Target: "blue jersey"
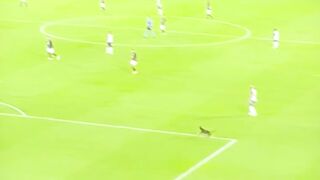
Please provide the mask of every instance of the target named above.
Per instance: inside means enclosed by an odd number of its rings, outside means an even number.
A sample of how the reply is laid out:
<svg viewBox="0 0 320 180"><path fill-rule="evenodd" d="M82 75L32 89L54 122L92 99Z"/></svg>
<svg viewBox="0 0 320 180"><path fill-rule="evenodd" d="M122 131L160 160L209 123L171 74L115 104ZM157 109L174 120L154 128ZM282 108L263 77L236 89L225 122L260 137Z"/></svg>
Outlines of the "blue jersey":
<svg viewBox="0 0 320 180"><path fill-rule="evenodd" d="M153 24L152 20L153 19L149 18L147 20L147 27L151 29Z"/></svg>

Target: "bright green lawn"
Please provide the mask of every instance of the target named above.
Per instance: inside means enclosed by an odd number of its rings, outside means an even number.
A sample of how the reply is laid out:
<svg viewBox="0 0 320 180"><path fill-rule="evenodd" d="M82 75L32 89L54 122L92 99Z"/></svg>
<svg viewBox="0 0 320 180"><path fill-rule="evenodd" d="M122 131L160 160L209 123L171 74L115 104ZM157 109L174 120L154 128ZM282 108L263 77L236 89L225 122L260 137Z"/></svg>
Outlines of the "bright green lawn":
<svg viewBox="0 0 320 180"><path fill-rule="evenodd" d="M28 8L19 7L17 2L10 0L0 0L0 101L14 105L30 115L52 117L75 120L190 133L196 134L200 125L216 131L215 136L236 138L239 142L203 166L186 178L198 180L273 179L285 180L298 179L320 179L320 124L319 120L320 100L320 17L319 2L315 0L274 0L264 1L248 0L244 1L218 0L212 3L216 19L233 23L246 27L253 33L251 38L230 44L179 48L145 48L138 45L167 45L196 44L226 41L244 35L243 30L212 21L204 19L205 1L187 0L163 0L169 34L158 34L158 21L154 0L110 0L107 12L101 12L97 1L56 0L52 1L30 0ZM10 117L0 115L0 180L95 179L147 179L173 179L222 146L227 142L190 137L137 132L128 130L86 126ZM61 61L48 61L45 51L46 37L38 31L44 22L64 20L64 25L60 24L48 27L48 32L58 36L104 44L106 32L114 32L116 43L129 46L115 48L115 56L105 55L104 46L53 39L57 51L62 57ZM258 118L247 117L247 102L250 83L258 88ZM273 50L271 41L262 41L254 38L270 38L275 27L280 30L282 40L310 41L319 43L307 44L282 42L279 50ZM158 36L152 40L142 38L146 16L153 16ZM131 48L135 48L138 55L139 75L132 75L128 64ZM0 113L18 113L6 107L0 107ZM182 18L187 16L205 20Z"/></svg>

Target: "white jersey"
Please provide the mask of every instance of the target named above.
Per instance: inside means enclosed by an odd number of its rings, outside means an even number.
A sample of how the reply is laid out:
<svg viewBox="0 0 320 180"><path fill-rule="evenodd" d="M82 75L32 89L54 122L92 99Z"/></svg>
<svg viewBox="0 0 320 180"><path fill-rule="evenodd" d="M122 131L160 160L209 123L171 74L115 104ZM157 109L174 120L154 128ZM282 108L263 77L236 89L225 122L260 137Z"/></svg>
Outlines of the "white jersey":
<svg viewBox="0 0 320 180"><path fill-rule="evenodd" d="M106 7L106 5L104 1L100 1L100 8L105 9Z"/></svg>
<svg viewBox="0 0 320 180"><path fill-rule="evenodd" d="M156 5L158 6L162 6L161 0L156 0Z"/></svg>
<svg viewBox="0 0 320 180"><path fill-rule="evenodd" d="M160 25L160 30L163 31L167 30L166 29L166 26L163 24Z"/></svg>
<svg viewBox="0 0 320 180"><path fill-rule="evenodd" d="M108 34L107 37L107 43L113 43L113 39L114 41L113 36L112 34Z"/></svg>
<svg viewBox="0 0 320 180"><path fill-rule="evenodd" d="M212 8L211 7L207 7L206 11L207 15L212 15Z"/></svg>
<svg viewBox="0 0 320 180"><path fill-rule="evenodd" d="M273 40L276 41L280 41L280 35L279 31L273 31Z"/></svg>
<svg viewBox="0 0 320 180"><path fill-rule="evenodd" d="M131 60L130 63L130 65L134 67L138 65L138 62L135 60Z"/></svg>
<svg viewBox="0 0 320 180"><path fill-rule="evenodd" d="M52 54L56 53L55 52L54 48L52 47L47 47L47 53Z"/></svg>
<svg viewBox="0 0 320 180"><path fill-rule="evenodd" d="M257 90L256 89L252 87L251 89L250 87L250 101L257 102Z"/></svg>

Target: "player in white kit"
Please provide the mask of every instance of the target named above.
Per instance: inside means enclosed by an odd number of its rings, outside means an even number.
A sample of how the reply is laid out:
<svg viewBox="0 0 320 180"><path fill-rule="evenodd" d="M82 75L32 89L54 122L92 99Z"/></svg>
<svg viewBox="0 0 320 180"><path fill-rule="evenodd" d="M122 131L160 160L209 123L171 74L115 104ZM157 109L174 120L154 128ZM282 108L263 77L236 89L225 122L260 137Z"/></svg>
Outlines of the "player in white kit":
<svg viewBox="0 0 320 180"><path fill-rule="evenodd" d="M106 53L112 55L114 51L113 50L113 44L114 40L113 36L111 32L108 32L106 40L107 44L106 51Z"/></svg>
<svg viewBox="0 0 320 180"><path fill-rule="evenodd" d="M163 7L161 1L162 0L156 0L156 4L159 16L163 16Z"/></svg>
<svg viewBox="0 0 320 180"><path fill-rule="evenodd" d="M250 90L249 105L249 111L248 115L251 116L255 117L256 115L257 117L257 113L256 110L255 105L257 101L257 91L254 86L250 86Z"/></svg>
<svg viewBox="0 0 320 180"><path fill-rule="evenodd" d="M55 53L55 49L54 49L52 41L50 39L47 41L47 45L46 50L48 54L48 58L49 60L53 60L55 58L58 60L60 60L60 56Z"/></svg>
<svg viewBox="0 0 320 180"><path fill-rule="evenodd" d="M132 73L135 74L139 73L138 72L136 68L136 67L138 64L137 59L137 55L134 49L132 49L131 54L131 56L130 65L132 69Z"/></svg>
<svg viewBox="0 0 320 180"><path fill-rule="evenodd" d="M104 0L100 0L100 4L99 2L100 8L101 10L105 11L106 7L106 4Z"/></svg>
<svg viewBox="0 0 320 180"><path fill-rule="evenodd" d="M273 32L273 48L275 49L279 48L280 44L280 34L278 30L276 29L274 29Z"/></svg>
<svg viewBox="0 0 320 180"><path fill-rule="evenodd" d="M166 21L165 17L161 17L160 22L160 29L162 33L165 33L166 31L166 27L165 23L166 25Z"/></svg>
<svg viewBox="0 0 320 180"><path fill-rule="evenodd" d="M28 5L28 4L27 0L20 0L20 6L25 7L29 6Z"/></svg>
<svg viewBox="0 0 320 180"><path fill-rule="evenodd" d="M209 0L207 3L206 12L207 19L208 18L213 18L212 13L212 8Z"/></svg>

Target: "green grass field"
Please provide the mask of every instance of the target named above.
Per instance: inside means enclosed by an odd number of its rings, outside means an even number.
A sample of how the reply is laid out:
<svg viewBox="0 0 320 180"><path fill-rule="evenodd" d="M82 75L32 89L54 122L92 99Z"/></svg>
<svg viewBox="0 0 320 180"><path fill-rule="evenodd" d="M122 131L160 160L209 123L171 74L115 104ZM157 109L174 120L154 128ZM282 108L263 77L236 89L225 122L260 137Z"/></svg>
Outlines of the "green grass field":
<svg viewBox="0 0 320 180"><path fill-rule="evenodd" d="M107 11L101 12L98 0L57 0L51 1L29 0L29 7L19 7L19 1L0 0L0 180L99 180L158 180L171 179L210 180L315 180L320 179L320 124L319 120L320 100L320 2L315 0L274 0L264 1L248 0L244 1L224 0L212 1L214 19L205 19L205 0L163 0L168 32L164 35L159 32L159 21L154 0L107 0ZM247 116L249 89L251 83L258 89L257 118ZM61 55L61 60L49 61L45 50L47 36L51 36L57 53ZM145 20L149 15L153 18L157 37L144 39ZM115 54L111 56L105 53L105 35L111 30L115 38ZM132 74L129 64L131 47L136 49L139 63L137 76ZM272 28L278 28L281 34L280 49L272 49ZM198 136L199 125L215 131L213 139ZM217 137L231 138L226 140Z"/></svg>

